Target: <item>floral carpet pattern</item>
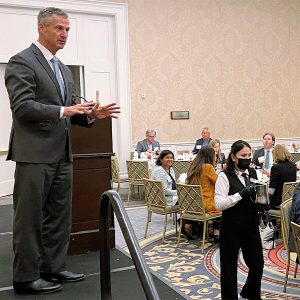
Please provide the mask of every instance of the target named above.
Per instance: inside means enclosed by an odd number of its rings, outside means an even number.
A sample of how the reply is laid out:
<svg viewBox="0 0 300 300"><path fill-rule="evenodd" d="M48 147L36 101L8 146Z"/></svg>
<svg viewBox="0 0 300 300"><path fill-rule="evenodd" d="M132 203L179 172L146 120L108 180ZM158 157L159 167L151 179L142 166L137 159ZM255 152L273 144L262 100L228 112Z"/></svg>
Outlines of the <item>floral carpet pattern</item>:
<svg viewBox="0 0 300 300"><path fill-rule="evenodd" d="M143 253L149 267L173 286L179 289L186 294L188 299L200 299L204 300L213 299L221 299L219 277L220 272L219 257L219 248L217 244L206 243L206 248L203 252L200 248L200 240L189 241L183 238L181 240L180 247L176 248L177 238L174 234L166 239L163 245L160 238L150 244L143 247ZM265 263L262 284L262 299L300 299L300 271L298 268L297 279L293 278L295 263L291 262L290 276L288 282L287 293L283 293L283 287L287 257L287 252L283 248L283 244L279 243L275 249L269 250L264 250ZM238 285L240 291L247 276L247 268L240 253L238 265Z"/></svg>

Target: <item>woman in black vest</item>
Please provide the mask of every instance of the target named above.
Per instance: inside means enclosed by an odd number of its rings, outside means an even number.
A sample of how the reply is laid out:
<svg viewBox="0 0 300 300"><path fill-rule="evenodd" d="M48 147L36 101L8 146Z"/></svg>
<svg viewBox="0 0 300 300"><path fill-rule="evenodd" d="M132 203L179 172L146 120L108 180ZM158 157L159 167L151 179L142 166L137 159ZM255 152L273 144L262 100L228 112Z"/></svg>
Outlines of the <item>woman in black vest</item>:
<svg viewBox="0 0 300 300"><path fill-rule="evenodd" d="M263 270L264 261L258 223L258 215L256 206L254 202L255 198L255 191L253 186L250 181L251 178L257 178L255 169L249 168L251 157L251 147L246 141L238 140L231 146L231 150L227 162L227 168L222 172L218 176L215 187L215 205L217 210L222 210L222 217L220 227L220 252L221 274L221 293L222 299L238 300L237 279L237 267L239 250L242 250L244 260L249 270L247 280L240 293L243 298L252 299L261 299L261 281Z"/></svg>

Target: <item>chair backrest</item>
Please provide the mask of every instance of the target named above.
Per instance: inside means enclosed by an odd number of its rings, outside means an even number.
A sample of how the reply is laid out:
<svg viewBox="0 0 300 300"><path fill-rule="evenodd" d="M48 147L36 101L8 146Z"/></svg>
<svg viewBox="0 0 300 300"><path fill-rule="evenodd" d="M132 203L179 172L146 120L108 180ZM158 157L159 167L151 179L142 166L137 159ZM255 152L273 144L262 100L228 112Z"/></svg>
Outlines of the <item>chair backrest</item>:
<svg viewBox="0 0 300 300"><path fill-rule="evenodd" d="M176 180L178 179L180 174L183 173L187 173L191 164L192 164L192 161L178 160L174 160L173 164L173 168L175 173Z"/></svg>
<svg viewBox="0 0 300 300"><path fill-rule="evenodd" d="M206 213L205 215L205 210L203 202L202 189L200 185L194 185L182 184L176 183L177 189L178 201L180 212L184 212L186 214L191 214L191 216L196 216L196 218L201 218L205 219Z"/></svg>
<svg viewBox="0 0 300 300"><path fill-rule="evenodd" d="M296 187L299 183L300 182L284 182L283 187L281 203L283 203L292 197L293 197L294 191Z"/></svg>
<svg viewBox="0 0 300 300"><path fill-rule="evenodd" d="M300 161L300 153L291 153L291 161L295 163L299 161Z"/></svg>
<svg viewBox="0 0 300 300"><path fill-rule="evenodd" d="M280 206L281 222L281 229L284 246L285 249L289 249L289 244L290 226L290 215L292 204L292 198L289 199L281 204Z"/></svg>
<svg viewBox="0 0 300 300"><path fill-rule="evenodd" d="M112 181L115 182L119 182L120 175L119 174L119 169L118 160L116 156L112 156L111 159L111 171Z"/></svg>
<svg viewBox="0 0 300 300"><path fill-rule="evenodd" d="M167 204L163 184L161 181L144 178L143 180L144 184L145 198L148 208L154 211L163 212L167 211Z"/></svg>
<svg viewBox="0 0 300 300"><path fill-rule="evenodd" d="M143 178L150 178L150 174L149 170L148 161L141 161L131 160L127 160L126 162L128 175L128 179L130 183L137 182L139 181L142 182Z"/></svg>
<svg viewBox="0 0 300 300"><path fill-rule="evenodd" d="M300 225L293 222L291 222L291 224L293 236L294 241L296 246L296 250L298 259L300 258Z"/></svg>

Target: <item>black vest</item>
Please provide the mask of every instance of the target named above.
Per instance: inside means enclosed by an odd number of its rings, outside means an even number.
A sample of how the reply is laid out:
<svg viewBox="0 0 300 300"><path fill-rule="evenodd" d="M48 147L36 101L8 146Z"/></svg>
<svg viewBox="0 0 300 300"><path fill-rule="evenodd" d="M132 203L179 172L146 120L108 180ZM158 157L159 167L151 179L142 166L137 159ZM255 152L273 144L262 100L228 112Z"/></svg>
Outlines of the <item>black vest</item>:
<svg viewBox="0 0 300 300"><path fill-rule="evenodd" d="M252 227L253 225L258 226L258 214L256 206L250 198L251 197L243 197L238 203L231 207L222 211L223 221L232 223L238 226L243 226ZM244 186L235 173L229 172L227 170L223 170L228 179L229 183L229 195L233 195L238 192L242 190ZM250 178L256 178L256 172L255 174L250 171Z"/></svg>

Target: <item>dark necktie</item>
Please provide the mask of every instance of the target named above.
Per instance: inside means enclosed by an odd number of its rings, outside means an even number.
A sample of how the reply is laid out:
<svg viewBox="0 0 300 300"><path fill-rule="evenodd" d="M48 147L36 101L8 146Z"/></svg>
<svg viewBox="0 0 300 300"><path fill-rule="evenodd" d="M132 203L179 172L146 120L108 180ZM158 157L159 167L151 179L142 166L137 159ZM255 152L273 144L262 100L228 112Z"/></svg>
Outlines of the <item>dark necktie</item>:
<svg viewBox="0 0 300 300"><path fill-rule="evenodd" d="M251 184L251 183L248 177L247 173L242 173L241 176L244 177L245 181L245 185L248 186L252 185Z"/></svg>
<svg viewBox="0 0 300 300"><path fill-rule="evenodd" d="M57 57L54 56L50 61L51 61L53 68L55 76L59 85L63 101L64 103L65 101L65 94L64 83L60 75L59 70L59 66Z"/></svg>

